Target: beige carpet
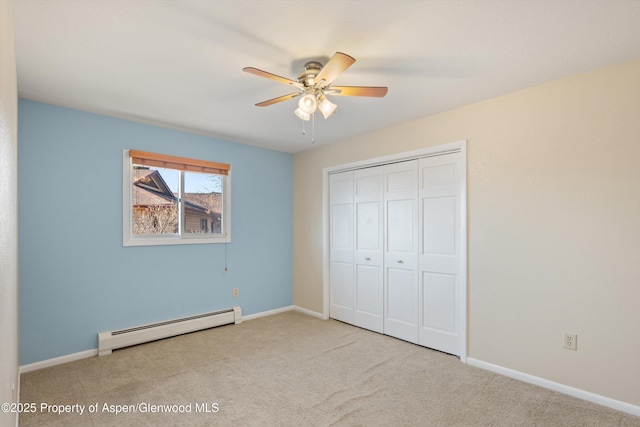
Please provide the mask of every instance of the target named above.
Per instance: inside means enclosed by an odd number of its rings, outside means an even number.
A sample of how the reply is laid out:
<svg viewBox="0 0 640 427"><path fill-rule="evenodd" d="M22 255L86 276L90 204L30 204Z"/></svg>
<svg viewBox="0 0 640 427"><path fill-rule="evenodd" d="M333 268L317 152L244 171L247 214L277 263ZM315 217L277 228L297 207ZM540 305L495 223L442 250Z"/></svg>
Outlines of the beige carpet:
<svg viewBox="0 0 640 427"><path fill-rule="evenodd" d="M83 360L23 374L21 381L21 401L37 403L37 412L21 414L20 426L332 426L640 426L639 418L465 365L455 357L334 321L323 321L295 311L276 315L115 351L112 355ZM61 414L41 412L42 404L84 406L84 414ZM192 412L136 413L112 413L136 404L139 410L161 410L151 405L177 405L167 411L183 410Z"/></svg>

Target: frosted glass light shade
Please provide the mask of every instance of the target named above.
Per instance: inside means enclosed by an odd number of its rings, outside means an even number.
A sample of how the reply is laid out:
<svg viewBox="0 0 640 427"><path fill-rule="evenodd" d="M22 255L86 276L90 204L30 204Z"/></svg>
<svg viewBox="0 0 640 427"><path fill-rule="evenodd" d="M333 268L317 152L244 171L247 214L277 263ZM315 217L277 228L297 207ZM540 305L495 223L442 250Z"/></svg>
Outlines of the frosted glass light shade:
<svg viewBox="0 0 640 427"><path fill-rule="evenodd" d="M313 114L316 110L317 106L317 102L315 96L311 94L308 94L304 96L299 100L299 109L303 111L304 113L309 114Z"/></svg>
<svg viewBox="0 0 640 427"><path fill-rule="evenodd" d="M318 108L326 120L332 113L333 115L333 113L337 107L337 105L330 102L326 97L322 97L321 101L318 107Z"/></svg>
<svg viewBox="0 0 640 427"><path fill-rule="evenodd" d="M303 111L299 108L295 110L296 117L297 115L301 120L309 121L311 116L311 115Z"/></svg>

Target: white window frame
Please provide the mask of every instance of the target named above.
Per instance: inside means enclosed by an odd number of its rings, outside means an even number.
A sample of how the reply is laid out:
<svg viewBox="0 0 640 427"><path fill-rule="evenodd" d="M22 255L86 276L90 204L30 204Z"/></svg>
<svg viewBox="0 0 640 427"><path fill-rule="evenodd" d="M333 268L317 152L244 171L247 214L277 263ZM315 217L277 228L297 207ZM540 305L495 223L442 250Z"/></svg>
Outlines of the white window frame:
<svg viewBox="0 0 640 427"><path fill-rule="evenodd" d="M197 233L183 233L182 224L179 228L179 233L174 234L152 235L134 235L132 227L132 215L133 211L132 200L132 173L133 164L128 150L123 150L123 246L145 246L168 245L197 244L228 243L231 241L231 170L227 176L223 175L223 188L222 203L223 207L222 222L222 233L218 234L205 235ZM183 216L184 205L180 202L180 208L179 217ZM182 172L180 171L180 181L182 181ZM182 193L179 198L183 200ZM182 185L180 185L180 191L182 191Z"/></svg>

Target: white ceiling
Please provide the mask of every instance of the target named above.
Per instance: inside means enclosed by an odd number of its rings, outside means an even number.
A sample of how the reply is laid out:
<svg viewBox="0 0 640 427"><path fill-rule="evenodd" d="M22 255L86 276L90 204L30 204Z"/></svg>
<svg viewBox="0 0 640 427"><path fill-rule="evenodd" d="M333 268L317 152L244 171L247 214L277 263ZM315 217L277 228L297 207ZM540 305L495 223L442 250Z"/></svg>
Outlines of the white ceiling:
<svg viewBox="0 0 640 427"><path fill-rule="evenodd" d="M349 0L338 1L280 0L13 0L19 95L24 98L190 131L224 139L293 153L567 76L640 57L640 0L446 0ZM242 72L242 67L253 66L294 80L307 58L328 58L338 50L356 58L357 62L335 81L336 85L389 86L386 98L332 97L338 107L334 115L326 120L316 114L315 145L311 143L309 123L306 136L301 135L302 123L294 114L297 99L262 108L253 104L292 92L290 87Z"/></svg>

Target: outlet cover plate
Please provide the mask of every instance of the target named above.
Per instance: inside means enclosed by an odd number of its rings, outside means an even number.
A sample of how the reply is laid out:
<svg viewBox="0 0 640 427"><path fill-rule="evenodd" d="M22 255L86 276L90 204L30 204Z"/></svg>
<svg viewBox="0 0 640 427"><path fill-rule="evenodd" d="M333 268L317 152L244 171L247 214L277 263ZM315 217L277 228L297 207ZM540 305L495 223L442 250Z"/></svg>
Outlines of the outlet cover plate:
<svg viewBox="0 0 640 427"><path fill-rule="evenodd" d="M577 351L577 334L564 333L563 338L563 347L566 349Z"/></svg>

